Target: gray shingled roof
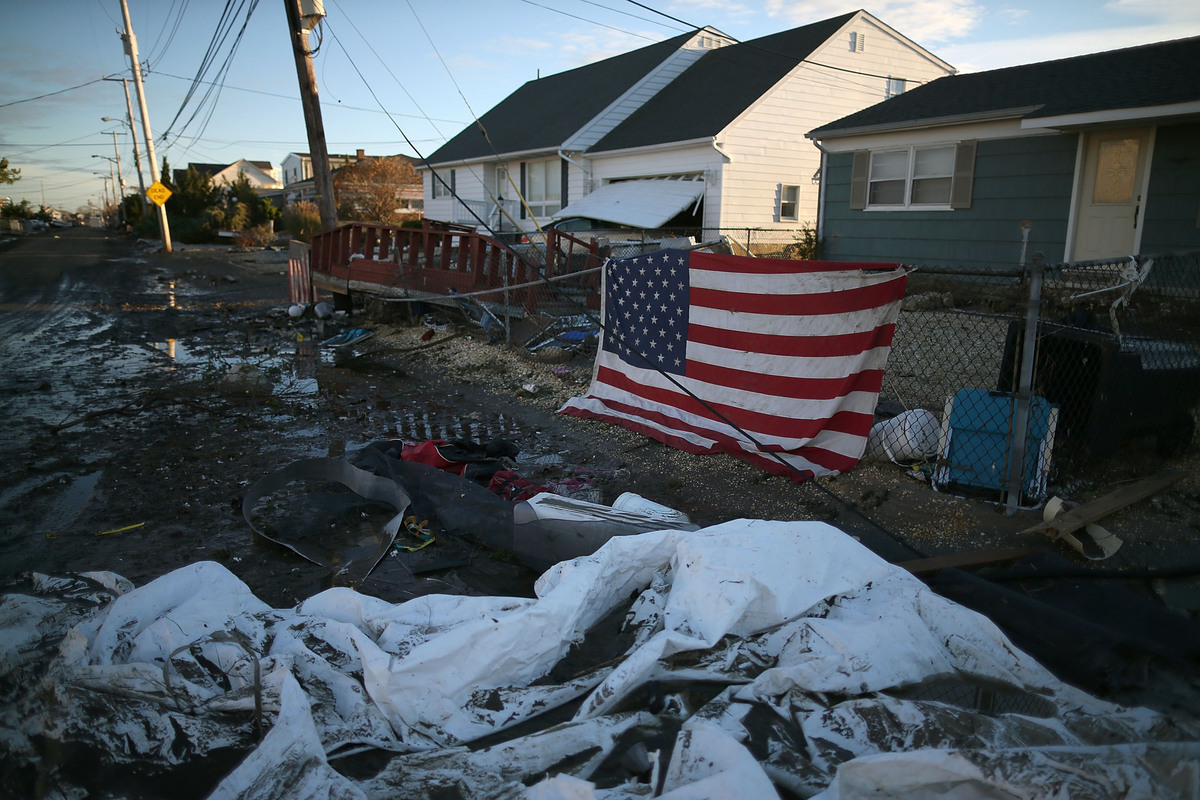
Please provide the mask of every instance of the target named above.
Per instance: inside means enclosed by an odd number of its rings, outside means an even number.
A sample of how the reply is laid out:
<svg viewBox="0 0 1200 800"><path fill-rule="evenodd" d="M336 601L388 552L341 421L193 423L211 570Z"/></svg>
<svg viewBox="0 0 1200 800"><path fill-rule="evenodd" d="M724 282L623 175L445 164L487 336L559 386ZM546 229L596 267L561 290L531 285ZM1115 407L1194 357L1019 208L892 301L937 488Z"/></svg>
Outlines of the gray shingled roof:
<svg viewBox="0 0 1200 800"><path fill-rule="evenodd" d="M694 35L694 31L622 55L526 83L482 116L479 121L487 134L486 139L475 124L470 125L427 157L432 164L491 157L497 154L558 147L583 126Z"/></svg>
<svg viewBox="0 0 1200 800"><path fill-rule="evenodd" d="M589 150L598 152L696 139L715 136L849 21L857 11L837 17L709 52Z"/></svg>
<svg viewBox="0 0 1200 800"><path fill-rule="evenodd" d="M1023 117L1033 119L1067 114L1172 104L1200 100L1200 36L1058 60L940 78L903 94L815 129L809 135L815 138L830 137L863 129L878 129L907 126L924 121L959 116L985 116L1024 108Z"/></svg>

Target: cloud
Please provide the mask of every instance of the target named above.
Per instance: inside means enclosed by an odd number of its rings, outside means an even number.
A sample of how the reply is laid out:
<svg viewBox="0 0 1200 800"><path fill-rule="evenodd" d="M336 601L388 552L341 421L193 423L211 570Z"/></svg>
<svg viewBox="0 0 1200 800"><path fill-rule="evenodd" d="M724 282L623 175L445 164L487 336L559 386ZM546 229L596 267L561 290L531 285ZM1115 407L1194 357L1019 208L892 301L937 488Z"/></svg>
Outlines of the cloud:
<svg viewBox="0 0 1200 800"><path fill-rule="evenodd" d="M1020 38L946 46L938 50L938 55L957 67L960 72L973 72L1072 57L1086 54L1130 47L1200 34L1200 21L1185 28L1169 23L1050 34L1040 37L1025 36Z"/></svg>
<svg viewBox="0 0 1200 800"><path fill-rule="evenodd" d="M974 0L878 0L869 10L871 14L909 38L926 46L962 38L970 34L980 23L985 13L983 6ZM807 24L854 10L856 6L848 6L844 0L767 0L764 7L769 15L782 18L794 25Z"/></svg>

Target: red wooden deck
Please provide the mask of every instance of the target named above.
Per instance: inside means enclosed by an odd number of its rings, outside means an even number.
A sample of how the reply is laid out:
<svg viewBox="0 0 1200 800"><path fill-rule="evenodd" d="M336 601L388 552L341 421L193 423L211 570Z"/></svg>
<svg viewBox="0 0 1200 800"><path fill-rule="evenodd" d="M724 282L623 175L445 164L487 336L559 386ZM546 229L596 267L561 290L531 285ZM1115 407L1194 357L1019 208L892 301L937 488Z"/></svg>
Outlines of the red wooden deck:
<svg viewBox="0 0 1200 800"><path fill-rule="evenodd" d="M552 300L554 291L546 281L602 265L598 246L552 229L546 230L546 246L507 245L469 228L426 221L420 229L352 222L317 234L311 239L311 274L314 285L339 293L362 292L394 297L429 297L497 290L478 299L501 301L510 306L522 306L528 314L536 311L540 301ZM584 288L588 308L598 308L599 273L594 271L571 283L575 293Z"/></svg>

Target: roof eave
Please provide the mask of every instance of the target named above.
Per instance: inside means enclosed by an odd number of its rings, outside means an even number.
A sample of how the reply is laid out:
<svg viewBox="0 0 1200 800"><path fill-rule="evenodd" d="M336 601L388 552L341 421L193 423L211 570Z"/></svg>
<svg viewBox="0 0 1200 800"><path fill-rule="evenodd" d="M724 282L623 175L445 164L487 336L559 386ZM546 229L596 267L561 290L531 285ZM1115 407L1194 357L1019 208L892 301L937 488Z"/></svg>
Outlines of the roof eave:
<svg viewBox="0 0 1200 800"><path fill-rule="evenodd" d="M1032 116L1022 120L1022 128L1041 128L1064 129L1118 123L1188 117L1200 115L1200 99L1178 103L1117 109L1105 109L1081 113L1052 115L1040 117Z"/></svg>
<svg viewBox="0 0 1200 800"><path fill-rule="evenodd" d="M585 155L590 158L600 158L675 149L700 145L711 146L718 137L709 135L688 140L667 142L655 144L628 147L617 149L596 151L588 150Z"/></svg>
<svg viewBox="0 0 1200 800"><path fill-rule="evenodd" d="M913 130L978 122L1022 118L1043 107L1041 104L1007 109L990 110L965 114L948 115L836 129L817 128L805 134L806 138L814 139L830 139L891 131Z"/></svg>

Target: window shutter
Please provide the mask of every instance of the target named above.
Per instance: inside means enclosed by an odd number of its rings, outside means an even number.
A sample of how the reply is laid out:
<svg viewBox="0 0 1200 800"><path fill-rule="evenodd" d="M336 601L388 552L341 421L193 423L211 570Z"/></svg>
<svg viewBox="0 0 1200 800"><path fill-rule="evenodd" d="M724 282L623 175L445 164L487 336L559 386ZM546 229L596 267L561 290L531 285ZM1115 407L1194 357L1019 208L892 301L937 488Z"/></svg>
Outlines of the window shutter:
<svg viewBox="0 0 1200 800"><path fill-rule="evenodd" d="M568 205L569 183L569 163L564 159L560 161L560 209Z"/></svg>
<svg viewBox="0 0 1200 800"><path fill-rule="evenodd" d="M868 174L870 155L869 151L854 151L853 156L849 206L851 210L864 210L866 205L868 184Z"/></svg>
<svg viewBox="0 0 1200 800"><path fill-rule="evenodd" d="M521 197L524 198L527 194L526 171L526 162L520 162L520 175L519 186ZM520 202L520 208L519 219L527 219L527 207L525 202Z"/></svg>
<svg viewBox="0 0 1200 800"><path fill-rule="evenodd" d="M774 217L773 221L778 223L782 221L782 216L781 212L783 199L783 184L777 184L776 189L775 198Z"/></svg>
<svg viewBox="0 0 1200 800"><path fill-rule="evenodd" d="M977 142L973 141L959 143L956 148L954 170L952 181L950 206L954 209L963 209L971 207L973 187L973 174Z"/></svg>

